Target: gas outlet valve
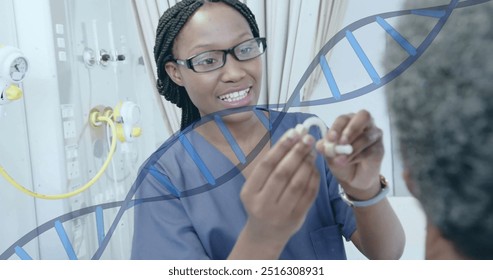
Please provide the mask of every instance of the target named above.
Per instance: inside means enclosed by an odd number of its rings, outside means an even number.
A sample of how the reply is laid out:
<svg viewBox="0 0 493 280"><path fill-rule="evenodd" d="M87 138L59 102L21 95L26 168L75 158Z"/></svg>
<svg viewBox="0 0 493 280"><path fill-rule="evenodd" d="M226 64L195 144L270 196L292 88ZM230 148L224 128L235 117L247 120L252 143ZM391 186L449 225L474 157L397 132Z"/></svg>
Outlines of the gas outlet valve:
<svg viewBox="0 0 493 280"><path fill-rule="evenodd" d="M113 113L113 117L116 124L117 133L117 137L119 141L124 142L132 142L138 137L142 134L142 130L139 125L141 112L139 106L133 102L129 101L121 102L115 107Z"/></svg>

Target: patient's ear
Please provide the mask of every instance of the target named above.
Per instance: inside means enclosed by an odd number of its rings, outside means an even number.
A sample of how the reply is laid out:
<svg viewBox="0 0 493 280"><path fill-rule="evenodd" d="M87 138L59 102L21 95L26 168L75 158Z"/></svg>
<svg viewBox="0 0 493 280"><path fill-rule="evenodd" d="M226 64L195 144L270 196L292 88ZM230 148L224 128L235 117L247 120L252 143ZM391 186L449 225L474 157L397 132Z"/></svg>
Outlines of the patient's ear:
<svg viewBox="0 0 493 280"><path fill-rule="evenodd" d="M183 82L181 74L179 68L178 70L178 65L174 62L170 62L172 61L165 63L165 69L170 78L178 85L181 86L183 86Z"/></svg>
<svg viewBox="0 0 493 280"><path fill-rule="evenodd" d="M411 176L410 170L406 167L404 167L404 169L402 173L403 180L404 180L409 191L414 197L417 197L419 192L419 188L412 179Z"/></svg>

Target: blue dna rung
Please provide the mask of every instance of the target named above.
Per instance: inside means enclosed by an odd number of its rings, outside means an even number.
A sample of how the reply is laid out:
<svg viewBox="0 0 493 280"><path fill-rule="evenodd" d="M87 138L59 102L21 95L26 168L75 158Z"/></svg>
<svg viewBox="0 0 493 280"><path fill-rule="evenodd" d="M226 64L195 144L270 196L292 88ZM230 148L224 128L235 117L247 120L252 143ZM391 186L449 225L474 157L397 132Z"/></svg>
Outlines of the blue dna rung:
<svg viewBox="0 0 493 280"><path fill-rule="evenodd" d="M341 94L339 88L330 68L330 67L325 56L320 56L320 65L322 69L322 71L325 77L331 91L333 95L336 100L340 100L341 98Z"/></svg>
<svg viewBox="0 0 493 280"><path fill-rule="evenodd" d="M201 157L199 153L191 144L186 135L193 130L189 128L175 134L161 152L165 153L166 149L174 145L181 145L205 179L205 183L188 189L177 189L168 178L155 169L148 171L170 191L171 195L135 200L134 196L137 190L134 185L129 190L124 200L87 207L60 216L44 223L26 234L9 247L0 255L0 259L9 259L14 255L23 260L33 259L23 247L40 235L50 230L55 229L69 259L78 259L76 254L63 226L65 222L94 213L94 219L96 226L98 245L91 259L100 259L105 250L123 215L127 210L139 204L154 201L161 201L198 194L213 189L235 176L252 161L269 141L270 136L268 132L250 153L246 154L242 151L221 118L227 115L252 110L267 129L273 134L281 122L285 112L294 107L315 106L338 102L355 98L371 92L388 83L400 75L422 55L439 33L454 9L490 2L492 0L468 0L464 1L452 0L449 5L384 13L363 18L345 27L328 41L321 49L307 68L287 102L283 104L268 104L223 111L202 118L195 127L198 127L208 122L215 122L236 156L239 162L232 170L228 170L219 176L214 176ZM358 40L354 35L354 31L369 24L376 24L388 33L391 38L396 41L409 56L392 71L383 76L379 75L366 55ZM341 40L347 40L373 82L351 92L341 93L325 55ZM404 15L411 15L436 19L436 24L419 46L415 47L385 19L397 17ZM314 70L319 66L322 70L332 96L316 100L300 101L300 91ZM279 108L282 113L275 119L270 122L258 107L263 108ZM108 229L104 228L103 211L115 208L119 208Z"/></svg>
<svg viewBox="0 0 493 280"><path fill-rule="evenodd" d="M353 34L350 30L346 30L345 35L346 33L346 37L354 51L366 70L371 78L374 84L378 85L382 82L381 81L380 77L362 48Z"/></svg>
<svg viewBox="0 0 493 280"><path fill-rule="evenodd" d="M378 16L376 18L376 22L403 48L410 56L415 56L417 53L416 49L413 45L396 30L384 19Z"/></svg>

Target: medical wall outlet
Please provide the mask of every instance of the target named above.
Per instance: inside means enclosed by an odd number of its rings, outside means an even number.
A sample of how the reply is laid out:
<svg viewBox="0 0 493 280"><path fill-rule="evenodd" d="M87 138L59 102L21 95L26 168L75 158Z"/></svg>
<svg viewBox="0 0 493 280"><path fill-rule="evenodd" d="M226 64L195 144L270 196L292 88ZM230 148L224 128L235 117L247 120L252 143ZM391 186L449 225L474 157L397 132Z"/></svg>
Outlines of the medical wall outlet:
<svg viewBox="0 0 493 280"><path fill-rule="evenodd" d="M100 51L100 56L99 61L100 65L104 66L105 67L107 66L112 58L108 51L107 51L103 49L101 50Z"/></svg>
<svg viewBox="0 0 493 280"><path fill-rule="evenodd" d="M23 94L21 89L17 86L13 84L11 84L4 80L0 78L0 105L2 105L21 98Z"/></svg>
<svg viewBox="0 0 493 280"><path fill-rule="evenodd" d="M140 115L141 115L139 106L129 100L124 102L120 102L114 109L113 118L116 124L117 136L118 140L122 142L131 142L141 135L142 131L138 125L140 121Z"/></svg>
<svg viewBox="0 0 493 280"><path fill-rule="evenodd" d="M112 55L107 51L103 49L99 51L99 58L97 58L94 50L89 48L85 48L83 52L82 59L85 65L89 68L93 67L94 65L98 64L104 67L108 66L110 62L114 61L115 62L123 62L126 60L126 56L124 54L120 54L116 53Z"/></svg>
<svg viewBox="0 0 493 280"><path fill-rule="evenodd" d="M85 48L82 57L84 62L87 67L92 67L97 63L95 54L93 50L89 48Z"/></svg>

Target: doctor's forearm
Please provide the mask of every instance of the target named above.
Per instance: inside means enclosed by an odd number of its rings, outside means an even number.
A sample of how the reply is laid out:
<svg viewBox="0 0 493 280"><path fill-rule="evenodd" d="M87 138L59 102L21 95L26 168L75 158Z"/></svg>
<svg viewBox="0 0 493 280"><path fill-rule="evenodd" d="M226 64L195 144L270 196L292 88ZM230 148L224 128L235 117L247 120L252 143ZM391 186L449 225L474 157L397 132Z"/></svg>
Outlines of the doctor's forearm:
<svg viewBox="0 0 493 280"><path fill-rule="evenodd" d="M404 231L400 222L387 199L385 199L374 205L366 207L354 208L355 218L356 216L357 231L352 235L351 239L357 248L370 259L399 259L402 255L405 243L405 236Z"/></svg>

